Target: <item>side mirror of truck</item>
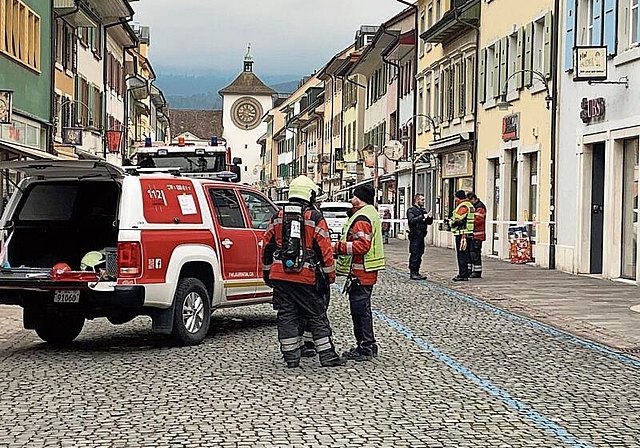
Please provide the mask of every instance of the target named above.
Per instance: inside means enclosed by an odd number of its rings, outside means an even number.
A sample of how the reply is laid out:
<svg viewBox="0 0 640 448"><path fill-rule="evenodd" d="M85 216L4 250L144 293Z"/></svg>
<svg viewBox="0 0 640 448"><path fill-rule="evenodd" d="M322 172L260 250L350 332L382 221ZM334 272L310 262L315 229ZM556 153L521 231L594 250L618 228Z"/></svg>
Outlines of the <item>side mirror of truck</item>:
<svg viewBox="0 0 640 448"><path fill-rule="evenodd" d="M229 170L237 176L231 181L236 182L240 182L241 180L241 168L239 164L235 164L235 163L229 168L231 169ZM234 158L234 163L235 161L235 159Z"/></svg>
<svg viewBox="0 0 640 448"><path fill-rule="evenodd" d="M232 164L234 165L238 165L242 164L242 158L238 157L234 157L232 160Z"/></svg>

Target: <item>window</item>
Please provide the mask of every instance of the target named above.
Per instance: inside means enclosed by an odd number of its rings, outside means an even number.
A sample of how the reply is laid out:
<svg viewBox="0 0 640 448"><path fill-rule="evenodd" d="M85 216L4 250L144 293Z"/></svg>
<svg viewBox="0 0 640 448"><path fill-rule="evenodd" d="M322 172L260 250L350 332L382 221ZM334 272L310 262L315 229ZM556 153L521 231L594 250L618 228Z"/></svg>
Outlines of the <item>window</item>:
<svg viewBox="0 0 640 448"><path fill-rule="evenodd" d="M543 73L545 73L544 54L545 49L544 36L544 20L533 22L533 70ZM542 88L543 83L538 76L533 76L533 89Z"/></svg>
<svg viewBox="0 0 640 448"><path fill-rule="evenodd" d="M440 80L439 73L434 71L434 109L433 109L436 117L442 117L442 115L440 105Z"/></svg>
<svg viewBox="0 0 640 448"><path fill-rule="evenodd" d="M18 221L69 221L72 215L75 202L78 195L78 185L45 184L36 185L28 192L19 212Z"/></svg>
<svg viewBox="0 0 640 448"><path fill-rule="evenodd" d="M425 109L424 113L427 115L431 116L431 87L432 89L431 82L431 74L427 74L426 80L425 99ZM431 125L427 122L428 123L425 123L426 128L429 129Z"/></svg>
<svg viewBox="0 0 640 448"><path fill-rule="evenodd" d="M267 200L255 193L246 191L241 191L241 195L244 201L251 219L251 224L254 229L266 229L270 218L276 213L276 209Z"/></svg>
<svg viewBox="0 0 640 448"><path fill-rule="evenodd" d="M488 47L486 54L486 65L485 63L486 71L486 98L494 98L499 96L498 81L498 61L496 57L496 53L495 48L497 44Z"/></svg>
<svg viewBox="0 0 640 448"><path fill-rule="evenodd" d="M25 4L19 0L0 0L0 11L4 11L4 15L0 15L0 52L18 61L24 65L39 72L41 67L40 54L40 17Z"/></svg>
<svg viewBox="0 0 640 448"><path fill-rule="evenodd" d="M418 90L418 115L423 115L424 113L424 94L423 90L422 85L421 85ZM423 117L418 116L420 117L417 117L419 122L418 121L417 131L418 133L422 133L424 129Z"/></svg>
<svg viewBox="0 0 640 448"><path fill-rule="evenodd" d="M436 22L437 21L439 21L441 17L441 0L436 0L435 15Z"/></svg>
<svg viewBox="0 0 640 448"><path fill-rule="evenodd" d="M242 214L241 206L234 191L229 189L211 189L210 193L216 216L220 225L223 227L232 228L246 228Z"/></svg>
<svg viewBox="0 0 640 448"><path fill-rule="evenodd" d="M518 34L512 34L508 39L507 61L506 68L507 71L505 80L519 69L518 66ZM521 77L521 73L513 76L509 81L507 91L509 99L517 92L518 85L518 81Z"/></svg>

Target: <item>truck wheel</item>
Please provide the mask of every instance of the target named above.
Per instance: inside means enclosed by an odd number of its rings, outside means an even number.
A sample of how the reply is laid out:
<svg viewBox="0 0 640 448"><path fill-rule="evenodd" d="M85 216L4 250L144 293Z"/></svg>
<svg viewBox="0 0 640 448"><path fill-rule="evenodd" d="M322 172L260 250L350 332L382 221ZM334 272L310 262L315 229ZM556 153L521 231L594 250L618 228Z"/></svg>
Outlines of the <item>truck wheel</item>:
<svg viewBox="0 0 640 448"><path fill-rule="evenodd" d="M83 316L65 315L55 315L47 314L35 326L35 330L38 336L45 341L54 344L63 344L71 342L80 334L83 328L85 320Z"/></svg>
<svg viewBox="0 0 640 448"><path fill-rule="evenodd" d="M199 344L205 337L209 329L211 312L210 301L207 290L202 282L195 278L183 278L179 280L174 299L174 319L171 337L174 343L179 346L187 346Z"/></svg>

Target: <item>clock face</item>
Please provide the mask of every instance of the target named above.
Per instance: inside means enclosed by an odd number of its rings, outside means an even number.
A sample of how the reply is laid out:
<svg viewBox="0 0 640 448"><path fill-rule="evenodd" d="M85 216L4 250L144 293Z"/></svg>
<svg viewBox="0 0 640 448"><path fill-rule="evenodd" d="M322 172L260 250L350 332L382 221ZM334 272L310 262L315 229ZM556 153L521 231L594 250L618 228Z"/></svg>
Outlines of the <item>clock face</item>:
<svg viewBox="0 0 640 448"><path fill-rule="evenodd" d="M239 128L249 130L256 128L260 123L263 112L262 107L258 101L250 97L242 97L235 101L231 110L231 117L235 125Z"/></svg>

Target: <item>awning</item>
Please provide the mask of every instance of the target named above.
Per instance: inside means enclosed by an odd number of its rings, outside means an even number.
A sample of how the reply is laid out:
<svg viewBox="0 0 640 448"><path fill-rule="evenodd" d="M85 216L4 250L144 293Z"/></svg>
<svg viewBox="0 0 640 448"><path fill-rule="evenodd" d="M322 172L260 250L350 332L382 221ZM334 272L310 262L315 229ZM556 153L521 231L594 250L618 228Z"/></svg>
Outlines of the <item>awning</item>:
<svg viewBox="0 0 640 448"><path fill-rule="evenodd" d="M8 151L18 156L23 156L38 160L44 159L49 160L58 160L58 158L54 155L41 150L39 150L18 145L11 144L4 141L0 142L0 149Z"/></svg>
<svg viewBox="0 0 640 448"><path fill-rule="evenodd" d="M430 150L437 154L456 151L462 149L470 148L474 139L473 133L461 133L447 136L430 142L429 147Z"/></svg>

